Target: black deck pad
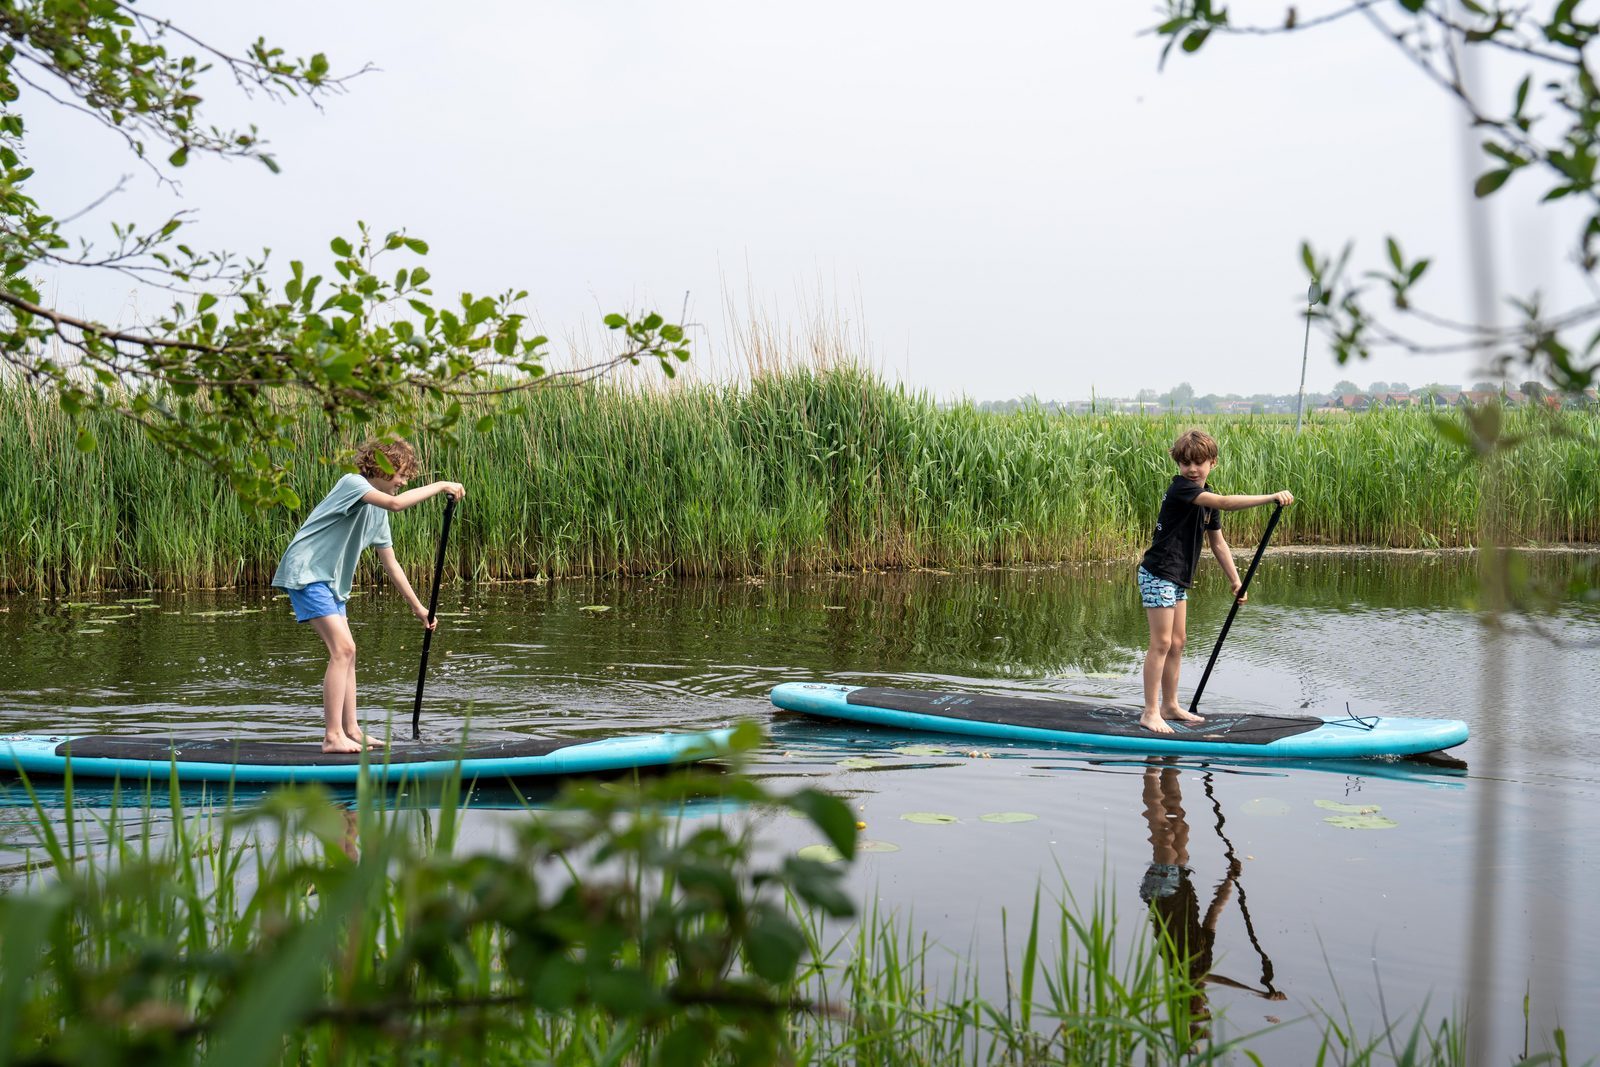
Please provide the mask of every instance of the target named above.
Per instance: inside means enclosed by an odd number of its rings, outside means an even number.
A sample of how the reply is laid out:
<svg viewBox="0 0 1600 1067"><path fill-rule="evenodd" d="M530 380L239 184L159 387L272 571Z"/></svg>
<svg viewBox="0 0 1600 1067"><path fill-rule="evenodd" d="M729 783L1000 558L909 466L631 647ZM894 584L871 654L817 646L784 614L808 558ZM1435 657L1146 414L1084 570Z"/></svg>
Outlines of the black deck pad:
<svg viewBox="0 0 1600 1067"><path fill-rule="evenodd" d="M196 739L102 735L86 735L56 747L56 755L77 758L108 758L168 762L175 758L181 762L245 765L313 766L358 764L362 754L323 753L318 742L293 743L234 739ZM540 756L584 742L580 739L528 739L463 744L455 743L394 742L388 749L370 749L366 757L369 764L385 764Z"/></svg>
<svg viewBox="0 0 1600 1067"><path fill-rule="evenodd" d="M1131 705L1105 704L1058 698L1021 698L885 688L864 687L848 692L846 703L955 719L1084 734L1153 737L1152 732L1138 725L1141 708ZM1169 721L1174 734L1161 736L1164 740L1261 744L1313 730L1325 724L1322 718L1254 715L1201 710L1206 722L1197 724Z"/></svg>

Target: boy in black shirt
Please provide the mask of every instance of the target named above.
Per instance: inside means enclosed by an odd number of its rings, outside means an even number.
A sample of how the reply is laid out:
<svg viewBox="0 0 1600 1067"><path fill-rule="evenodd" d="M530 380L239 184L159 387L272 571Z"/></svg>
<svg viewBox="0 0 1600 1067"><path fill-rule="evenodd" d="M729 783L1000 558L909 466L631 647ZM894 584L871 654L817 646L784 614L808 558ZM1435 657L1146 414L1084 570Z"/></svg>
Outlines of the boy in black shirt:
<svg viewBox="0 0 1600 1067"><path fill-rule="evenodd" d="M1185 642L1187 594L1199 559L1202 531L1240 601L1241 580L1221 530L1220 512L1272 504L1287 506L1295 500L1288 490L1266 495L1222 495L1212 492L1206 480L1218 461L1218 442L1203 430L1190 429L1179 436L1169 452L1180 469L1164 495L1150 548L1144 554L1137 576L1150 630L1150 645L1143 671L1144 708L1139 725L1158 733L1173 733L1165 719L1197 724L1204 719L1181 708L1177 695L1182 650Z"/></svg>

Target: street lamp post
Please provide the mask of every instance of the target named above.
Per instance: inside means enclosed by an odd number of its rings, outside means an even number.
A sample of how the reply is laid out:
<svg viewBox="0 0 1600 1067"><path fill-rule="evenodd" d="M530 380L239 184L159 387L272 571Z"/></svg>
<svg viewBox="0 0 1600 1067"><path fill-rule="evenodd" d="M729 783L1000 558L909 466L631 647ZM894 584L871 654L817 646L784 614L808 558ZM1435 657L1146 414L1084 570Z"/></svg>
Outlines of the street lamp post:
<svg viewBox="0 0 1600 1067"><path fill-rule="evenodd" d="M1308 289L1307 295L1308 305L1306 316L1305 339L1303 345L1302 370L1297 406L1296 434L1300 432L1302 428L1305 382L1309 345L1309 334L1313 307L1321 301L1323 295L1318 282L1313 280Z"/></svg>

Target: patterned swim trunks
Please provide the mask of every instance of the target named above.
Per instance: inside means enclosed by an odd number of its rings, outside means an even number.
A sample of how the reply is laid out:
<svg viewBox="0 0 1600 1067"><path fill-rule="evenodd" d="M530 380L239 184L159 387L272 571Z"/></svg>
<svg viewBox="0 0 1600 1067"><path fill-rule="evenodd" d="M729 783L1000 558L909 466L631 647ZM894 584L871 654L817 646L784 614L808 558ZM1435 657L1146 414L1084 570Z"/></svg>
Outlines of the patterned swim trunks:
<svg viewBox="0 0 1600 1067"><path fill-rule="evenodd" d="M1142 605L1146 608L1174 608L1177 603L1187 599L1187 590L1175 582L1154 576L1141 565L1137 572Z"/></svg>

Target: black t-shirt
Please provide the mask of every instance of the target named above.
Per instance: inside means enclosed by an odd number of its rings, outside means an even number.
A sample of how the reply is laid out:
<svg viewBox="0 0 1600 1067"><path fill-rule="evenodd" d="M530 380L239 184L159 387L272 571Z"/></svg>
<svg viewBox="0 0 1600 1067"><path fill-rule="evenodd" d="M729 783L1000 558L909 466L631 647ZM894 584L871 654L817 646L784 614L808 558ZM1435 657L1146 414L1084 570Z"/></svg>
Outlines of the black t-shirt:
<svg viewBox="0 0 1600 1067"><path fill-rule="evenodd" d="M1161 505L1151 545L1142 559L1142 565L1150 574L1176 583L1185 588L1191 587L1200 554L1203 530L1221 530L1220 513L1217 509L1201 507L1193 502L1201 492L1213 492L1208 484L1201 486L1180 474L1175 476L1167 489Z"/></svg>

